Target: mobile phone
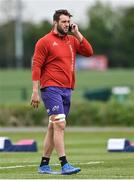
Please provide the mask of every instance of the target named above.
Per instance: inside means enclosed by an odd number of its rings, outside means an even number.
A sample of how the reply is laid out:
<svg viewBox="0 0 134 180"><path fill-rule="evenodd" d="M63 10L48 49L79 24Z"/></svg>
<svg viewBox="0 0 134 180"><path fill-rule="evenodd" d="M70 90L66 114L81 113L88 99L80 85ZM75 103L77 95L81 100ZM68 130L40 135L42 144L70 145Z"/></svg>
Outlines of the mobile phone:
<svg viewBox="0 0 134 180"><path fill-rule="evenodd" d="M71 24L70 23L69 28L70 33L72 30L72 28L76 27L74 26L76 25Z"/></svg>
<svg viewBox="0 0 134 180"><path fill-rule="evenodd" d="M71 33L72 28L72 24L70 24L69 26L69 30Z"/></svg>

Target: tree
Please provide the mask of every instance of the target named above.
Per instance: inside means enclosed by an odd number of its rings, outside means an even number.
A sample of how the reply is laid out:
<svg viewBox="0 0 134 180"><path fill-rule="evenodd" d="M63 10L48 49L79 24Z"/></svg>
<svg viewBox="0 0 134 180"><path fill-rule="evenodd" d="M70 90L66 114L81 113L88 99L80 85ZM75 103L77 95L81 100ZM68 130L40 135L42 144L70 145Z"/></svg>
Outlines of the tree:
<svg viewBox="0 0 134 180"><path fill-rule="evenodd" d="M120 34L120 44L121 54L122 62L123 66L130 67L134 67L134 44L133 46L134 38L134 7L131 7L123 9L123 16L121 20L122 30Z"/></svg>
<svg viewBox="0 0 134 180"><path fill-rule="evenodd" d="M1 26L0 27L0 67L13 67L14 65L14 42L13 44L14 40L14 21L11 21L6 23Z"/></svg>
<svg viewBox="0 0 134 180"><path fill-rule="evenodd" d="M92 41L95 51L98 55L99 52L99 54L103 52L103 53L107 53L110 45L110 41L111 31L110 31L112 27L112 23L110 23L111 18L112 14L112 12L109 6L103 5L101 2L97 1L95 5L91 8L90 8L88 12L89 14L90 20L89 18L89 23L87 31L87 34L90 40L91 41ZM109 18L109 22L108 20L107 18Z"/></svg>
<svg viewBox="0 0 134 180"><path fill-rule="evenodd" d="M96 4L89 9L88 14L89 18L88 27L84 32L84 33L89 40L93 45L94 50L96 55L97 54L105 54L107 55L109 59L109 63L110 67L134 67L134 62L132 62L133 56L133 43L132 45L134 38L134 20L133 22L134 16L134 7L128 7L124 9L119 8L117 9L112 9L112 7L108 4L103 4L97 0Z"/></svg>
<svg viewBox="0 0 134 180"><path fill-rule="evenodd" d="M33 53L35 44L39 38L40 38L46 34L51 30L51 23L50 25L49 21L46 20L40 23L41 24L36 24L28 22L23 25L24 27L24 54L25 54L24 59L24 67L30 67L31 65L31 60Z"/></svg>
<svg viewBox="0 0 134 180"><path fill-rule="evenodd" d="M2 0L0 3L1 22L0 27L0 32L2 37L1 41L3 41L3 42L0 47L0 52L4 55L0 57L1 61L1 66L4 67L11 67L15 66L15 50L17 46L15 48L15 28L16 20L15 22L16 16L16 2L18 2L18 0Z"/></svg>

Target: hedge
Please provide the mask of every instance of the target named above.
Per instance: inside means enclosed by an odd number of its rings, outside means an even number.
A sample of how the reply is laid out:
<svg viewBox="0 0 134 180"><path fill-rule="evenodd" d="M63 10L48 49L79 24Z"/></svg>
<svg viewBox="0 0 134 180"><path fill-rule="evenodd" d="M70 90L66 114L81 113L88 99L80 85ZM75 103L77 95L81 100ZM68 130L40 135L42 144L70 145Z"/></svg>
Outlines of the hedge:
<svg viewBox="0 0 134 180"><path fill-rule="evenodd" d="M91 102L87 101L83 101L76 104L74 103L72 104L70 113L68 117L67 118L67 123L68 125L77 126L134 126L134 104L126 103L120 103L108 101L109 102L99 102L95 101ZM0 105L0 125L1 127L8 126L47 126L48 121L48 117L42 105L38 109L34 109L29 105L20 104L16 105Z"/></svg>

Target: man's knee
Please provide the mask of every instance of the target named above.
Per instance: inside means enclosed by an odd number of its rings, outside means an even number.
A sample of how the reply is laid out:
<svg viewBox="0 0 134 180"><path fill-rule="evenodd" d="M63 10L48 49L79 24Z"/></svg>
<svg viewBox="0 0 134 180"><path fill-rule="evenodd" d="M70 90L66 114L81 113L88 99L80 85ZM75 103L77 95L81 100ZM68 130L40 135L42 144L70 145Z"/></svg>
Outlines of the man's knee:
<svg viewBox="0 0 134 180"><path fill-rule="evenodd" d="M64 122L65 120L65 114L58 114L56 115L51 115L49 118L49 122L51 123L55 123Z"/></svg>
<svg viewBox="0 0 134 180"><path fill-rule="evenodd" d="M66 123L65 125L65 122L58 122L60 123L55 123L54 126L54 131L64 131Z"/></svg>
<svg viewBox="0 0 134 180"><path fill-rule="evenodd" d="M66 120L65 122L65 115L63 114L60 114L56 115L51 115L49 118L50 125L51 124L53 124L53 126L56 130L57 128L63 130L65 129Z"/></svg>

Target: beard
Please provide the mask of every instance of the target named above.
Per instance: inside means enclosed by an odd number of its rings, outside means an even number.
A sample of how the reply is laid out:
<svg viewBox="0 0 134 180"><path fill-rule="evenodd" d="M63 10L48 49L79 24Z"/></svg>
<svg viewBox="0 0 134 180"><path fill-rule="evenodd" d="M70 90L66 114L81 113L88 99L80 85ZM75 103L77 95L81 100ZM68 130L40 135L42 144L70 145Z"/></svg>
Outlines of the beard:
<svg viewBox="0 0 134 180"><path fill-rule="evenodd" d="M65 35L67 35L68 32L66 32L62 29L60 25L57 25L57 30L60 34Z"/></svg>

